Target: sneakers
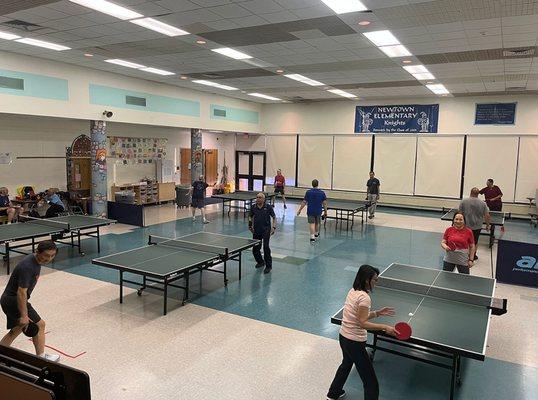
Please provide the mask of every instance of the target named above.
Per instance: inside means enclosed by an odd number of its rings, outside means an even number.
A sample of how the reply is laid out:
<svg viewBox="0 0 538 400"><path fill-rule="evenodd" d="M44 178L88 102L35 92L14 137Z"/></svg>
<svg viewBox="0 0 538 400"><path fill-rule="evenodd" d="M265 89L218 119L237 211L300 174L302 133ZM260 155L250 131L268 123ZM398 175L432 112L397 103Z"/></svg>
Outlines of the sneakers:
<svg viewBox="0 0 538 400"><path fill-rule="evenodd" d="M261 262L263 263L258 263L255 265L255 269L256 268L258 269L263 267L265 266L265 262Z"/></svg>
<svg viewBox="0 0 538 400"><path fill-rule="evenodd" d="M310 238L310 244L315 244L316 240L315 238Z"/></svg>
<svg viewBox="0 0 538 400"><path fill-rule="evenodd" d="M53 362L57 362L60 360L60 356L55 354L46 354L46 353L40 356L48 361Z"/></svg>
<svg viewBox="0 0 538 400"><path fill-rule="evenodd" d="M374 217L374 215L370 215L369 217L368 215L368 219L373 219Z"/></svg>
<svg viewBox="0 0 538 400"><path fill-rule="evenodd" d="M195 222L195 216L193 216L192 219L193 222Z"/></svg>
<svg viewBox="0 0 538 400"><path fill-rule="evenodd" d="M327 396L327 400L332 400L343 399L346 395L346 394L345 390L342 390L340 394L336 397L331 397Z"/></svg>
<svg viewBox="0 0 538 400"><path fill-rule="evenodd" d="M475 253L474 260L474 261L478 260L478 257Z"/></svg>
<svg viewBox="0 0 538 400"><path fill-rule="evenodd" d="M271 272L272 268L273 267L266 267L263 272L265 274L267 274Z"/></svg>
<svg viewBox="0 0 538 400"><path fill-rule="evenodd" d="M203 224L207 224L211 222L206 219L204 219L203 222Z"/></svg>
<svg viewBox="0 0 538 400"><path fill-rule="evenodd" d="M315 234L315 238L319 238L320 234L320 232L318 232Z"/></svg>

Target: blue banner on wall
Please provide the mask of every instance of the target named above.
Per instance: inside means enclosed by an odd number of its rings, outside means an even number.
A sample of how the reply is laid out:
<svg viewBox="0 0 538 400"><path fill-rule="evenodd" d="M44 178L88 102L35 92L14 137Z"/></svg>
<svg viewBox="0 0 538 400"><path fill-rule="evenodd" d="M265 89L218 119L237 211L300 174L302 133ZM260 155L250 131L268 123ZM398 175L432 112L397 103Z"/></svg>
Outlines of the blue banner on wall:
<svg viewBox="0 0 538 400"><path fill-rule="evenodd" d="M437 133L439 107L438 103L428 105L394 105L372 106L356 106L355 133Z"/></svg>
<svg viewBox="0 0 538 400"><path fill-rule="evenodd" d="M538 244L516 242L507 240L499 240L498 247L496 270L496 277L498 281L505 283L509 283L533 287L538 287Z"/></svg>
<svg viewBox="0 0 538 400"><path fill-rule="evenodd" d="M513 125L515 121L516 103L490 103L488 104L476 104L475 121L475 125Z"/></svg>

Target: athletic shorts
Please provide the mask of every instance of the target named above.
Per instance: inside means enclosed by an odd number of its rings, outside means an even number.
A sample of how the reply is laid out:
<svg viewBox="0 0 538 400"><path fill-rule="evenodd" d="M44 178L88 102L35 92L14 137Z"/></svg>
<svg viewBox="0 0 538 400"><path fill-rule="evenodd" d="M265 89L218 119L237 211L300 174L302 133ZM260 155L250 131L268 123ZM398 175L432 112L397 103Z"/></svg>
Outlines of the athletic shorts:
<svg viewBox="0 0 538 400"><path fill-rule="evenodd" d="M11 330L13 328L19 325L20 313L18 307L17 300L17 296L2 296L0 302L1 307L3 311L7 317L7 329ZM35 323L39 322L41 318L37 312L32 306L31 304L27 302L27 306L28 314L29 319Z"/></svg>
<svg viewBox="0 0 538 400"><path fill-rule="evenodd" d="M201 209L205 207L205 199L203 198L198 199L196 198L192 198L191 205L194 209L195 208Z"/></svg>
<svg viewBox="0 0 538 400"><path fill-rule="evenodd" d="M7 209L3 210L0 210L0 216L7 216Z"/></svg>
<svg viewBox="0 0 538 400"><path fill-rule="evenodd" d="M276 187L275 186L274 191L275 194L279 194L284 195L285 193L284 191L284 187Z"/></svg>
<svg viewBox="0 0 538 400"><path fill-rule="evenodd" d="M321 215L308 215L307 217L308 223L315 223L320 224L321 220Z"/></svg>

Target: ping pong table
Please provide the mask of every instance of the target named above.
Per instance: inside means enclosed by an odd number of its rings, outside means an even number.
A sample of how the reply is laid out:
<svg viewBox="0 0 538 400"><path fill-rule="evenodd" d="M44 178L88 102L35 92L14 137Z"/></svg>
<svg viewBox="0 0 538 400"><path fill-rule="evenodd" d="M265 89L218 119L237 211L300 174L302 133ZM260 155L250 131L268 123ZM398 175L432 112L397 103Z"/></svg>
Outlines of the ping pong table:
<svg viewBox="0 0 538 400"><path fill-rule="evenodd" d="M225 212L225 206L228 205L228 216L232 209L242 210L244 214L242 215L245 217L249 211L251 207L255 204L256 197L259 192L255 191L236 191L236 192L224 194L213 195L212 198L221 199L223 206L223 216ZM265 197L267 203L274 205L275 193L264 192ZM239 205L233 204L233 203L238 201Z"/></svg>
<svg viewBox="0 0 538 400"><path fill-rule="evenodd" d="M379 331L372 331L374 341L366 344L373 349L372 360L377 349L451 370L450 400L454 398L455 386L461 383L461 357L484 361L491 314L500 315L506 313L506 300L493 299L496 279L485 278L408 265L393 263L380 274L377 285L371 294L372 310L384 307L395 307L396 316L392 317L383 316L375 319L376 323L393 325L401 321L409 323L412 328L412 337L406 341L400 341ZM333 324L342 324L343 307L330 319Z"/></svg>
<svg viewBox="0 0 538 400"><path fill-rule="evenodd" d="M364 216L372 202L364 200L347 200L327 199L327 210L335 210L335 216L328 215L325 219L324 226L326 225L327 219L334 219L337 226L339 221L341 221L340 227L342 227L345 220L346 224L346 230L349 230L349 225L351 222L351 229L353 229L355 215L360 212L361 218L361 224L363 224L365 219Z"/></svg>
<svg viewBox="0 0 538 400"><path fill-rule="evenodd" d="M490 211L491 220L490 223L490 230L485 232L486 233L481 232L481 235L485 235L489 237L489 245L490 249L493 245L495 240L495 226L504 226L505 218L506 214L504 212L496 211ZM441 217L441 220L452 221L457 210L458 209L451 209Z"/></svg>
<svg viewBox="0 0 538 400"><path fill-rule="evenodd" d="M147 246L142 247L91 260L93 264L118 270L120 290L119 301L123 304L123 283L129 283L138 286L137 295L141 295L143 290L147 288L155 289L163 292L163 315L167 315L167 296L169 287L184 289L183 305L189 296L189 279L190 275L206 270L223 274L225 287L228 283L227 272L227 261L234 260L239 262L239 279L241 279L241 255L244 250L251 248L261 241L240 237L204 232L199 232L173 239L156 236L150 236ZM124 272L142 276L142 282L129 280L124 278ZM213 269L217 264L223 264L223 270ZM174 284L179 279L184 279L184 285Z"/></svg>
<svg viewBox="0 0 538 400"><path fill-rule="evenodd" d="M26 217L21 217L21 222L7 225L0 225L0 245L4 245L4 251L0 252L7 264L7 274L10 273L10 253L29 254L20 248L31 246L34 253L37 242L36 239L48 237L51 240L78 248L80 255L84 255L81 244L81 236L96 238L98 251L100 251L100 227L109 225L116 222L115 220L82 215L69 215L45 219ZM63 239L70 239L70 241L63 241Z"/></svg>

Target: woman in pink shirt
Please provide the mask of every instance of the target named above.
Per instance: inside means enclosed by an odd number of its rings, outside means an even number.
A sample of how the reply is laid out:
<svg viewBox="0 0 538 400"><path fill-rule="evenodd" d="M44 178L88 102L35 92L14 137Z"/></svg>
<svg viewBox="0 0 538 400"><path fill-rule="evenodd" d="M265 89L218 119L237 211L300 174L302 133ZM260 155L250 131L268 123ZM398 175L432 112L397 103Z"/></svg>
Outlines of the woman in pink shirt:
<svg viewBox="0 0 538 400"><path fill-rule="evenodd" d="M355 278L352 289L348 292L344 307L339 339L340 346L342 350L343 360L336 373L327 395L328 400L341 399L345 394L343 387L354 364L363 382L365 400L377 400L379 396L379 384L370 358L366 350L367 331L383 331L392 336L396 336L397 332L393 326L373 323L369 320L382 316L393 316L395 313L393 308L386 307L376 311L370 311L371 301L369 294L374 288L378 279L379 270L369 265L362 265Z"/></svg>

